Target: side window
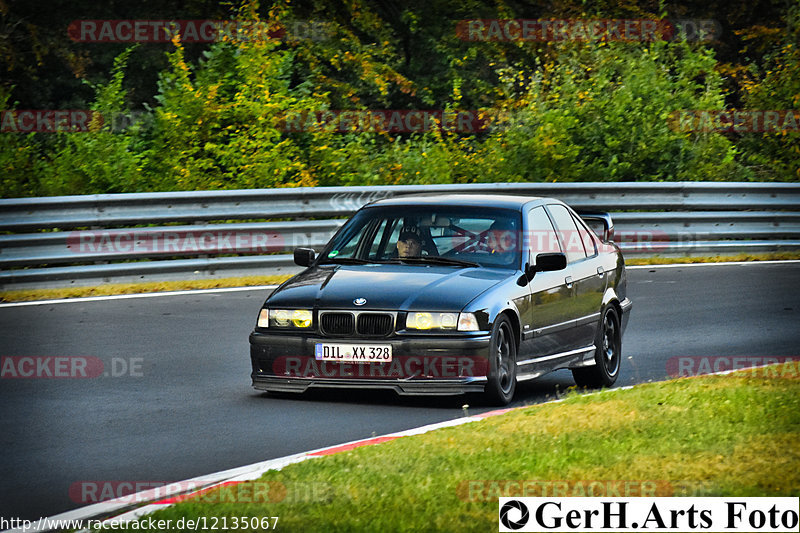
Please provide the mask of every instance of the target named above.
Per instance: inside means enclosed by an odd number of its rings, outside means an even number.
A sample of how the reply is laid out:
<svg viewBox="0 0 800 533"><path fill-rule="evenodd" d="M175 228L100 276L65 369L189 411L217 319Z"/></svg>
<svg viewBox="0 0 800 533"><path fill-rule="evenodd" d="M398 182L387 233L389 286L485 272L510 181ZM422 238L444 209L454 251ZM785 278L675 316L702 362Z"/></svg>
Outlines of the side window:
<svg viewBox="0 0 800 533"><path fill-rule="evenodd" d="M528 243L531 255L528 262L532 265L535 264L536 255L542 253L557 253L562 251L561 247L551 221L544 208L540 206L531 210L528 215L527 226L528 226L525 239Z"/></svg>
<svg viewBox="0 0 800 533"><path fill-rule="evenodd" d="M390 254L394 243L389 241L391 230L392 229L387 227L392 221L388 219L384 219L380 221L368 254L370 259L379 259ZM381 250L387 250L382 255Z"/></svg>
<svg viewBox="0 0 800 533"><path fill-rule="evenodd" d="M597 249L595 241L592 236L591 232L587 228L585 223L579 218L572 216L578 228L579 233L588 257L592 257L597 254Z"/></svg>
<svg viewBox="0 0 800 533"><path fill-rule="evenodd" d="M587 256L582 240L581 235L578 231L576 224L568 210L564 206L557 204L550 204L547 206L552 216L566 254L567 262L570 263L583 259Z"/></svg>
<svg viewBox="0 0 800 533"><path fill-rule="evenodd" d="M368 225L363 225L357 232L349 238L342 248L338 250L334 250L329 253L328 257L333 257L337 256L344 257L354 257L359 243L363 236Z"/></svg>

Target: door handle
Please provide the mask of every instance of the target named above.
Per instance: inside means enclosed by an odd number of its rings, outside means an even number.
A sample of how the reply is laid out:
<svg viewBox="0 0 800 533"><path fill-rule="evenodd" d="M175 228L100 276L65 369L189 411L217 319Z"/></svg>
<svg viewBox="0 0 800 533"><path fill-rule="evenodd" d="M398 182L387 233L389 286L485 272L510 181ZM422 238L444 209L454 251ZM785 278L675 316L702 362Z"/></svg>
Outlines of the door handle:
<svg viewBox="0 0 800 533"><path fill-rule="evenodd" d="M573 284L573 278L570 276L569 276L565 278L565 283L567 288L572 288Z"/></svg>

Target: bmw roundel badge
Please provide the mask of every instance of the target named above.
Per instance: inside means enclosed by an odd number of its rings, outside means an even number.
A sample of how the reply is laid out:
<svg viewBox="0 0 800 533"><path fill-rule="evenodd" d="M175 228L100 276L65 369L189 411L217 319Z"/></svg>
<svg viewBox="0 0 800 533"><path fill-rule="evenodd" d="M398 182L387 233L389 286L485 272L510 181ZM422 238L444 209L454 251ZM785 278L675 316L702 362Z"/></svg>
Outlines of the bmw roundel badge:
<svg viewBox="0 0 800 533"><path fill-rule="evenodd" d="M368 301L364 298L357 298L352 302L357 306L362 306L366 304L367 302Z"/></svg>

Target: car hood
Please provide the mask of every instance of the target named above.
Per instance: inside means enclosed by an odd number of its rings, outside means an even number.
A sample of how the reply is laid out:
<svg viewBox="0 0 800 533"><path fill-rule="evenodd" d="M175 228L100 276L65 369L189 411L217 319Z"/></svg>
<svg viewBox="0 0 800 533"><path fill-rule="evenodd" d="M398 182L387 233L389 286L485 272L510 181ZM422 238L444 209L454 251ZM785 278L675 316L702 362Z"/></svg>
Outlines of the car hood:
<svg viewBox="0 0 800 533"><path fill-rule="evenodd" d="M272 307L285 306L290 308L315 306L320 308L401 310L405 311L424 310L458 311L483 292L513 275L513 271L498 269L457 268L446 266L420 266L376 264L364 265L322 266L309 269L286 283L268 298L267 305ZM354 299L364 298L367 302L361 306L355 306Z"/></svg>

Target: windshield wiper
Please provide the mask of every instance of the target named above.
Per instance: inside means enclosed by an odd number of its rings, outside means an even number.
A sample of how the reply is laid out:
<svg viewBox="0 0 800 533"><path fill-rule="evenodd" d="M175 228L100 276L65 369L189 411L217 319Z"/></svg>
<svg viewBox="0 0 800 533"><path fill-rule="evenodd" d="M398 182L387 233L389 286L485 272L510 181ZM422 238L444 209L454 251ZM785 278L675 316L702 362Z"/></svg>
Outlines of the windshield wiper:
<svg viewBox="0 0 800 533"><path fill-rule="evenodd" d="M480 267L479 263L457 259L438 256L418 256L414 257L401 257L391 258L384 260L375 260L347 257L338 257L328 258L323 264L352 264L356 265L369 264L395 264L399 263L422 264L433 264L453 266L472 267Z"/></svg>
<svg viewBox="0 0 800 533"><path fill-rule="evenodd" d="M398 259L376 260L378 259L366 259L350 257L334 257L332 258L327 258L326 262L321 264L352 264L356 265L369 264L383 264L394 263L398 262Z"/></svg>
<svg viewBox="0 0 800 533"><path fill-rule="evenodd" d="M398 258L399 261L407 263L428 264L436 264L453 266L472 267L480 267L479 263L457 259L438 256L419 256L417 257L406 257Z"/></svg>

